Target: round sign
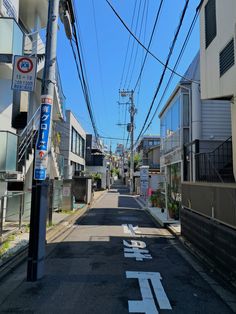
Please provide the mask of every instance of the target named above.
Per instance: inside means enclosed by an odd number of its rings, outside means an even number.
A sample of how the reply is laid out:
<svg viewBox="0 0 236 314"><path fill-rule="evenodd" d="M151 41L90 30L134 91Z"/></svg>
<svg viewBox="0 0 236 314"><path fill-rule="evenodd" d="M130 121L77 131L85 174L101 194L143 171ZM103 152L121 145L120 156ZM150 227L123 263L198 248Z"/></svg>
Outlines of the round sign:
<svg viewBox="0 0 236 314"><path fill-rule="evenodd" d="M32 71L33 67L33 63L30 59L26 57L24 57L20 58L17 62L17 69L22 73L30 73L28 72Z"/></svg>

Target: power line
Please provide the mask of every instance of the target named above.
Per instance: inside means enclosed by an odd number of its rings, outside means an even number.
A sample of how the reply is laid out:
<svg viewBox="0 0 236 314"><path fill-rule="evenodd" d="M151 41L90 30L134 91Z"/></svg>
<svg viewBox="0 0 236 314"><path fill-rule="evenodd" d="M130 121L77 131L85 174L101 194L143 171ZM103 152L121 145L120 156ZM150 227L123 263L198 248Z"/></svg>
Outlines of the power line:
<svg viewBox="0 0 236 314"><path fill-rule="evenodd" d="M134 71L136 63L138 52L140 47L137 43L136 48L136 50L134 59L133 64L131 71L131 73L129 81L128 86L127 88L129 89L133 76ZM143 24L144 20L145 13L147 10L147 0L145 0L143 8L143 12L141 22L139 33L139 38L141 37Z"/></svg>
<svg viewBox="0 0 236 314"><path fill-rule="evenodd" d="M120 90L123 82L123 81L125 69L128 55L129 46L130 44L131 34L129 34L128 44L126 50L125 59L123 67L121 79L120 84ZM135 1L134 11L133 12L131 24L131 28L132 30L134 18L136 10L137 1Z"/></svg>
<svg viewBox="0 0 236 314"><path fill-rule="evenodd" d="M91 102L90 98L91 98L87 81L87 75L86 77L85 67L82 54L81 47L80 49L79 44L76 27L74 23L72 27L73 29L74 42L77 50L78 60L77 58L72 41L73 40L70 41L76 65L79 78L81 85L81 86L85 100L89 114L92 125L94 132L97 143L98 141L99 135L97 129L95 121L92 110ZM76 22L77 27L78 29L78 26Z"/></svg>
<svg viewBox="0 0 236 314"><path fill-rule="evenodd" d="M164 0L161 0L156 16L152 31L149 41L147 49L149 50L149 49L151 45L152 41L159 18L161 10ZM146 52L140 72L134 87L134 91L135 91L139 82L141 78L146 61L148 55L148 51L146 51Z"/></svg>
<svg viewBox="0 0 236 314"><path fill-rule="evenodd" d="M157 87L153 98L150 106L148 112L141 130L139 134L138 139L139 139L145 127L149 117L154 104L155 100L160 89L166 72L169 62L175 46L183 21L183 20L185 16L189 1L190 0L186 0L183 11L182 12L179 23L170 48L165 65Z"/></svg>
<svg viewBox="0 0 236 314"><path fill-rule="evenodd" d="M112 10L121 22L123 25L131 35L143 48L144 49L156 60L161 64L164 66L166 64L157 57L148 49L142 43L128 27L119 15L111 4L108 0L106 0L106 1L111 8ZM172 69L172 68L168 66L165 68L172 72L176 75L186 80L194 83L199 84L199 82L197 81L191 80L185 77Z"/></svg>
<svg viewBox="0 0 236 314"><path fill-rule="evenodd" d="M133 55L134 49L135 40L133 40L132 48L131 49L131 53L128 66L126 74L126 76L123 89L125 88L128 78L128 76L130 69L132 59ZM139 0L139 4L137 18L136 24L134 32L136 33L137 31L139 19L141 5L141 1Z"/></svg>
<svg viewBox="0 0 236 314"><path fill-rule="evenodd" d="M178 58L174 66L174 68L175 70L178 66L180 62L186 47L192 32L198 17L199 13L197 10L193 19L186 37L181 50L179 54ZM146 132L152 123L153 120L162 102L170 84L173 78L173 73L172 73L168 81L164 91L159 102L151 119L151 120L144 131L143 130L143 134Z"/></svg>

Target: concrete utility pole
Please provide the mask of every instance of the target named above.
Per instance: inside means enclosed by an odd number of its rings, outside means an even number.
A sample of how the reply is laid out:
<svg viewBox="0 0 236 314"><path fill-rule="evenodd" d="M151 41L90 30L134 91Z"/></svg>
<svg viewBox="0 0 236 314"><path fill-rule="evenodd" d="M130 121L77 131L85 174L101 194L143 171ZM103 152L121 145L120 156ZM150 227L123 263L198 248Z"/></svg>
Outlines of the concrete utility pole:
<svg viewBox="0 0 236 314"><path fill-rule="evenodd" d="M136 111L134 103L134 92L133 90L129 91L125 91L123 90L121 91L120 92L121 96L124 97L129 96L130 104L130 110L129 108L130 116L130 122L127 127L128 132L130 132L130 138L131 142L130 151L130 194L134 193L133 192L133 183L134 165L134 117L137 111Z"/></svg>
<svg viewBox="0 0 236 314"><path fill-rule="evenodd" d="M50 137L51 127L51 120L53 102L55 80L56 62L56 54L57 34L59 7L59 0L49 0L47 34L46 42L45 63L42 84L42 90L40 125L35 151L34 172L34 178L32 186L31 214L30 223L30 233L28 257L27 280L30 281L35 281L43 277L44 273L45 246L46 236L46 214L48 206L48 183L45 182L46 177L46 173L48 153L48 141ZM36 155L40 153L40 158Z"/></svg>

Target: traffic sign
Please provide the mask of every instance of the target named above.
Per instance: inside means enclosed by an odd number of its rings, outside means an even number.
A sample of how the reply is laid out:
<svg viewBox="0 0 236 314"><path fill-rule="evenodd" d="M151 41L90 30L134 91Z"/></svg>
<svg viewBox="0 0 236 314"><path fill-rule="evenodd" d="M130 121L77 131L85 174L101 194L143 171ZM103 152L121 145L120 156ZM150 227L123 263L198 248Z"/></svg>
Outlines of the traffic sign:
<svg viewBox="0 0 236 314"><path fill-rule="evenodd" d="M41 105L40 122L37 141L36 144L35 160L34 175L34 179L37 180L44 180L46 179L48 158L48 145L50 130L51 119L52 105L53 101L51 97L44 94L41 98Z"/></svg>
<svg viewBox="0 0 236 314"><path fill-rule="evenodd" d="M26 91L30 92L34 91L35 83L37 68L37 58L35 57L19 56L15 56L14 59L13 73L12 80L12 88L13 90L22 91Z"/></svg>

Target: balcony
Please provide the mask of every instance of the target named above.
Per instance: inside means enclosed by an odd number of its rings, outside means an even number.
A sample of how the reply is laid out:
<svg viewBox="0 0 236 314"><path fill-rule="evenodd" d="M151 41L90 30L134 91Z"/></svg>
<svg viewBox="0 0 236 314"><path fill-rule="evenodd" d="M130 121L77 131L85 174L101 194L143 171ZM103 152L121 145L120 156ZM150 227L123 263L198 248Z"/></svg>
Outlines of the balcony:
<svg viewBox="0 0 236 314"><path fill-rule="evenodd" d="M1 37L0 46L0 62L3 63L12 63L13 54L14 55L23 55L24 34L23 32L19 26L13 18L10 18L0 17L0 39Z"/></svg>
<svg viewBox="0 0 236 314"><path fill-rule="evenodd" d="M41 28L42 28L46 27L48 14L48 0L23 0L19 1L19 17L22 22L26 28L26 29L31 30L33 30L35 26L35 22L39 19Z"/></svg>

